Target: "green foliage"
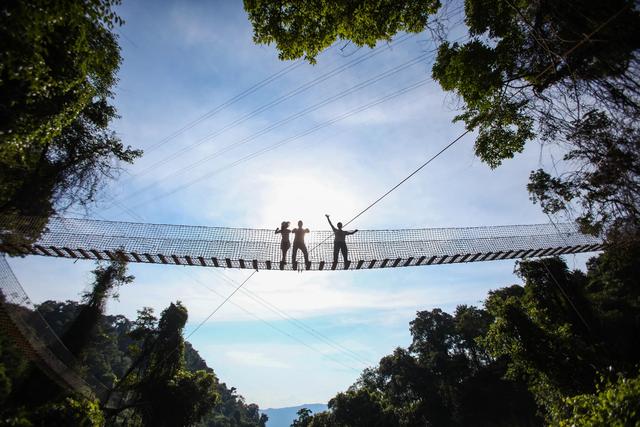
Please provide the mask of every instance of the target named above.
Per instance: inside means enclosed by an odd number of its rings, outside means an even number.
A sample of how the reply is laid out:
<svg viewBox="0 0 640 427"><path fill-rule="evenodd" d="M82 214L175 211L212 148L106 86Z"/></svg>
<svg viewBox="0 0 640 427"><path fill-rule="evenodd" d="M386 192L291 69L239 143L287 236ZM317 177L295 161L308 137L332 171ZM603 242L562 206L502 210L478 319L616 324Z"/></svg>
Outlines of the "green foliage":
<svg viewBox="0 0 640 427"><path fill-rule="evenodd" d="M385 401L385 397L381 392L364 388L355 388L343 393L339 393L329 401L329 407L335 424L356 427L390 427L399 424L391 406Z"/></svg>
<svg viewBox="0 0 640 427"><path fill-rule="evenodd" d="M314 415L310 422L309 427L330 427L335 425L335 421L334 421L332 413L327 411L323 411Z"/></svg>
<svg viewBox="0 0 640 427"><path fill-rule="evenodd" d="M180 368L168 375L158 378L150 378L151 374L147 374L141 378L140 397L145 404L140 414L144 425L165 426L188 426L198 421L214 407L218 397L216 389L217 378L211 373L204 371L190 372Z"/></svg>
<svg viewBox="0 0 640 427"><path fill-rule="evenodd" d="M244 398L236 393L235 388L228 388L225 383L220 383L212 370L188 342L184 342L184 360L172 360L180 367L172 377L167 371L163 381L156 382L159 388L153 392L164 402L164 411L172 411L167 420L168 425L194 425L202 427L221 427L225 426L264 427L267 419L265 415L260 415L258 405L245 403ZM96 403L73 397L68 402L65 396L52 398L53 393L61 393L59 387L51 388L46 376L37 374L38 370L28 364L22 353L14 346L9 338L0 330L0 424L17 426L48 425L101 425L97 413L93 412ZM150 357L148 348L153 348L153 342L159 335L157 319L150 308L142 308L135 323L122 316L101 316L83 351L82 370L88 375L92 375L108 387L118 384L122 390L140 390L145 371L153 358L153 367L162 365L161 355ZM38 306L38 310L58 335L63 334L78 317L84 306L74 301L61 302L46 301ZM139 401L134 401L133 405L138 411L128 406L103 411L110 424L116 422L126 425L137 426L143 422L140 413L148 409ZM186 309L177 303L162 313L167 315L163 325L170 329L180 325L185 319ZM127 277L124 270L118 277ZM101 271L105 274L108 267L103 267ZM85 303L96 299L85 298ZM69 421L72 416L76 417L73 422ZM164 344L170 345L167 339Z"/></svg>
<svg viewBox="0 0 640 427"><path fill-rule="evenodd" d="M99 263L93 272L95 279L91 290L83 295L83 302L76 317L62 336L62 340L67 347L74 356L81 358L86 349L88 344L94 336L99 325L100 319L104 312L106 302L109 296L115 296L118 287L133 281L134 277L126 274L127 269L127 265L126 261L115 260L110 262L106 267Z"/></svg>
<svg viewBox="0 0 640 427"><path fill-rule="evenodd" d="M13 234L3 233L2 240L10 244L30 243L39 235L49 216L74 204L85 205L93 201L104 179L113 178L119 170L119 162L131 162L142 153L124 146L107 126L117 115L109 101L120 61L119 47L112 29L122 21L112 10L119 0L93 0L81 1L7 0L0 7L0 215L34 216L43 218L39 227L31 227L28 233L18 233L19 223L7 228Z"/></svg>
<svg viewBox="0 0 640 427"><path fill-rule="evenodd" d="M498 65L501 61L492 48L478 40L473 40L463 45L444 43L439 46L438 58L432 69L433 77L439 81L444 90L453 91L465 101L464 112L456 117L456 120L463 120L469 130L479 130L475 145L476 155L493 167L499 166L504 159L509 158L523 150L525 143L533 137L533 119L525 114L525 102L508 98L504 89L503 74Z"/></svg>
<svg viewBox="0 0 640 427"><path fill-rule="evenodd" d="M581 426L590 427L613 427L640 426L640 377L627 379L621 376L616 382L607 381L598 386L596 393L592 394L579 395L564 399L564 409L555 413L552 425L563 427Z"/></svg>
<svg viewBox="0 0 640 427"><path fill-rule="evenodd" d="M427 17L438 10L441 3L437 0L387 0L343 1L317 0L301 2L286 0L271 1L267 0L245 0L244 5L254 29L254 42L264 44L276 43L280 59L289 60L303 57L313 64L317 55L337 40L348 40L359 46L373 47L380 40L389 40L398 32L421 32L427 24Z"/></svg>
<svg viewBox="0 0 640 427"><path fill-rule="evenodd" d="M208 370L198 370L194 372L186 370L184 357L185 347L182 331L188 317L187 309L178 301L163 311L157 323L151 309L146 308L141 310L131 336L141 343L135 349L136 358L120 381L125 391L134 396L131 406L144 425L165 426L185 426L195 424L214 408L218 398L217 385L218 381L214 374Z"/></svg>
<svg viewBox="0 0 640 427"><path fill-rule="evenodd" d="M219 398L213 410L203 418L200 422L196 424L199 427L232 427L236 426L259 427L265 427L268 417L264 414L260 414L258 405L254 404L247 404L242 396L237 394L234 387L228 388L225 383L219 383L217 387Z"/></svg>
<svg viewBox="0 0 640 427"><path fill-rule="evenodd" d="M556 258L522 262L519 267L519 273L525 281L524 287L514 286L491 292L485 304L487 309L495 318L482 342L494 357L502 357L508 360L509 374L512 379L525 381L547 415L561 411L563 398L594 393L599 376L603 373L615 372L624 375L633 375L640 360L640 327L637 319L640 308L640 291L637 286L639 240L625 248L612 248L596 259L590 261L587 274L569 271L563 261Z"/></svg>
<svg viewBox="0 0 640 427"><path fill-rule="evenodd" d="M61 401L44 405L36 409L30 417L31 425L38 426L60 426L101 427L106 423L98 401L92 400L80 397L67 397Z"/></svg>
<svg viewBox="0 0 640 427"><path fill-rule="evenodd" d="M113 6L119 4L119 0L64 1L20 0L8 0L3 3L0 15L0 91L2 118L0 125L0 158L7 159L13 158L17 163L28 156L26 150L37 145L46 145L62 133L91 102L96 97L104 97L115 82L115 75L120 63L119 48L111 29L123 22L112 11Z"/></svg>
<svg viewBox="0 0 640 427"><path fill-rule="evenodd" d="M534 402L523 383L505 380L506 364L504 360L492 358L479 343L479 339L485 335L494 318L487 311L470 306L459 306L453 316L438 309L418 312L415 320L411 322L410 329L413 339L408 349L398 348L390 355L383 357L377 368L365 370L358 381L347 391L339 394L329 402L329 412L313 415L309 426L344 426L369 425L392 426L436 425L441 426L486 425L496 426L535 425L539 423Z"/></svg>
<svg viewBox="0 0 640 427"><path fill-rule="evenodd" d="M290 427L309 427L310 424L313 418L312 415L312 411L306 408L302 408L297 411L298 419L294 420Z"/></svg>
<svg viewBox="0 0 640 427"><path fill-rule="evenodd" d="M567 4L543 2L467 0L465 4L466 22L471 40L461 45L442 43L432 75L448 91L454 91L464 102L463 113L457 118L464 121L469 129L477 129L476 154L493 168L522 150L526 142L534 138L533 126L537 121L543 138L553 139L574 133L573 121L582 119L581 113L600 108L623 122L631 115L640 113L636 89L630 89L637 80L637 56L633 53L640 48L640 37L626 25L640 25L640 16L629 1L621 0L604 3L597 1L572 1ZM589 34L599 41L590 40Z"/></svg>
<svg viewBox="0 0 640 427"><path fill-rule="evenodd" d="M520 261L517 271L525 285L513 285L490 292L483 309L460 305L452 315L438 309L418 312L410 327L412 342L408 348L398 348L391 354L382 358L377 367L365 370L354 385L330 401L328 412L314 415L301 414L297 422L308 426L385 425L411 426L420 425L455 426L477 425L496 426L539 425L543 422L559 426L640 426L640 380L636 371L640 365L640 288L636 285L640 272L640 240L636 229L631 228L622 236L617 236L600 256L590 259L586 273L570 270L561 258Z"/></svg>
<svg viewBox="0 0 640 427"><path fill-rule="evenodd" d="M17 347L4 333L0 333L0 407L4 406L7 400L14 388L14 383L24 376L27 369L27 362ZM5 313L0 313L2 316Z"/></svg>

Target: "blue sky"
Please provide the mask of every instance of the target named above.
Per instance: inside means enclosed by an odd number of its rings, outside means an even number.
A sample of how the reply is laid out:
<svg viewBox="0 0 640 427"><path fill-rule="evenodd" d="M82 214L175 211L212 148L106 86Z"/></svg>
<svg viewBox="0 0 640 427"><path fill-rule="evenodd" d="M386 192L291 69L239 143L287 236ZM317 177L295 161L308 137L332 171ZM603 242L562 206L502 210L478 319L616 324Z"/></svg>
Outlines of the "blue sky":
<svg viewBox="0 0 640 427"><path fill-rule="evenodd" d="M119 11L127 23L119 31L123 60L114 101L121 117L113 126L125 143L148 152L103 191L101 200L87 216L117 220L260 228L274 228L283 220L303 220L309 229L327 229L325 212L337 221L349 219L465 130L453 122L458 102L432 82L299 138L292 138L357 108L429 78L433 45L425 33L382 45L369 59L370 50L339 44L321 55L314 66L304 63L170 139L174 133L259 82L292 64L279 61L273 47L253 44L251 27L240 2L222 1L126 2ZM353 272L259 272L212 318L189 339L222 380L262 408L326 401L355 381L363 367L376 364L381 357L410 342L408 325L417 311L439 307L451 312L459 304L481 304L488 290L520 282L513 274L514 261ZM353 224L358 229L441 227L540 223L548 220L529 200L525 188L529 172L554 160L549 149L533 143L524 152L493 171L473 155L472 136L468 136ZM191 312L187 335L246 277L248 272L158 265L130 265L136 281L120 290L120 300L109 303L108 311L133 317L142 306L153 306L158 313L172 301L182 300ZM75 299L90 282L93 263L32 257L9 261L33 301ZM291 116L422 55L414 65L288 121ZM264 106L316 79L323 81L268 108ZM360 58L360 62L328 78L322 76ZM582 265L585 257L569 257L569 265ZM237 160L268 151L231 167ZM282 125L270 130L263 129L287 119Z"/></svg>

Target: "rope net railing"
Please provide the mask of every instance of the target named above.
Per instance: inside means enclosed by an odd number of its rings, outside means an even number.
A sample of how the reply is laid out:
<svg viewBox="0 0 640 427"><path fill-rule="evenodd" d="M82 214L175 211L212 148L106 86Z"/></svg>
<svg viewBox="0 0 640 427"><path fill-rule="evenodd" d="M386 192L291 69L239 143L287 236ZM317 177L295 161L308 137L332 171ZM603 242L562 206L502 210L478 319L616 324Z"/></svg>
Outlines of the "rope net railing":
<svg viewBox="0 0 640 427"><path fill-rule="evenodd" d="M130 262L187 265L230 268L299 270L360 269L398 267L521 258L595 251L601 249L603 243L599 238L580 233L574 224L550 224L387 230L362 230L346 238L349 254L349 263L345 265L340 257L337 263L333 264L333 231L312 231L304 238L309 252L310 264L305 266L302 253L298 250L296 266L291 262L292 248L287 253L286 264L281 263L281 236L272 230L123 222L54 217L49 220L44 232L32 243L3 248L28 254L69 258L107 260L123 257ZM15 217L8 220L0 217L0 230L9 230L13 233L33 235L33 230L44 222L39 218L20 218L18 222Z"/></svg>
<svg viewBox="0 0 640 427"><path fill-rule="evenodd" d="M13 273L4 255L0 255L0 327L6 335L10 337L27 358L31 361L52 380L65 389L72 390L88 397L97 397L103 400L108 394L107 387L91 375L83 375L80 370L80 362L73 356L48 323L40 314Z"/></svg>

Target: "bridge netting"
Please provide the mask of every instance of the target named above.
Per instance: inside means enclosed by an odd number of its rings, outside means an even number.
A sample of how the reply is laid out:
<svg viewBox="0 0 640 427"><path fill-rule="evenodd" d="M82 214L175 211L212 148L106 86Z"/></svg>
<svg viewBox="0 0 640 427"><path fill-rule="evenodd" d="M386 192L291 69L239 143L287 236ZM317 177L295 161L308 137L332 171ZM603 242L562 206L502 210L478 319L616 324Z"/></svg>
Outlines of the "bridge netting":
<svg viewBox="0 0 640 427"><path fill-rule="evenodd" d="M311 231L305 238L310 260L309 266L304 264L301 251L297 254L298 264L291 263L292 248L287 253L286 264L281 262L281 236L273 230L124 222L54 217L49 220L45 230L34 243L11 248L29 254L68 258L107 260L123 257L130 262L187 265L213 267L257 269L314 270L385 268L496 260L597 251L602 248L602 241L597 237L581 234L574 224L549 224L448 228L403 229L395 230L363 230L346 238L350 261L345 264L341 259L333 264L333 231ZM28 234L43 221L38 218L21 218L17 223L14 218L11 224L14 230ZM0 229L6 229L0 218Z"/></svg>
<svg viewBox="0 0 640 427"><path fill-rule="evenodd" d="M98 380L90 374L81 372L81 363L75 358L49 324L40 314L13 273L4 256L0 254L0 328L9 336L24 355L52 380L65 389L73 390L85 396L106 399L109 394L108 388Z"/></svg>

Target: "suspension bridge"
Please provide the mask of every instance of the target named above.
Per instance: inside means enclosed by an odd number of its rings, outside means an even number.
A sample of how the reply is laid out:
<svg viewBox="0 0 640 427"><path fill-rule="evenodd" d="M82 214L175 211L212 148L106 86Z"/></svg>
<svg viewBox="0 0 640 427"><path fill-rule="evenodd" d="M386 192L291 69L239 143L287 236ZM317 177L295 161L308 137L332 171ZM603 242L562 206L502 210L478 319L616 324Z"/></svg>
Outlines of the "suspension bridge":
<svg viewBox="0 0 640 427"><path fill-rule="evenodd" d="M280 237L271 230L121 222L53 217L46 221L40 218L4 217L0 219L1 252L19 253L64 258L96 260L126 260L130 262L228 268L294 270L304 268L314 270L387 268L446 264L524 258L596 251L603 247L600 239L580 233L574 224L552 224L388 230L361 230L348 241L351 262L333 263L333 233L329 231L309 232L306 239L310 257L310 264L281 263ZM7 264L4 256L0 256L0 328L10 335L27 356L53 380L62 386L85 395L108 399L110 392L99 380L78 372L79 364L37 310ZM9 238L12 234L30 236L39 235L33 243L19 243Z"/></svg>
<svg viewBox="0 0 640 427"><path fill-rule="evenodd" d="M282 263L281 237L272 230L123 222L53 217L48 222L44 231L34 243L0 247L1 251L64 258L95 260L108 260L123 259L127 262L261 270L295 270L306 269L319 271L348 269L353 270L421 266L525 258L596 251L602 249L602 242L599 238L580 233L575 224L551 224L385 230L362 230L347 238L350 261L333 262L333 233L329 231L310 231L305 239L309 254L309 264L291 262L291 250L287 254L287 259ZM17 223L13 218L12 223L18 233L30 234L43 221L38 218L21 218ZM0 220L0 229L7 230L7 220ZM303 255L298 251L299 261Z"/></svg>

